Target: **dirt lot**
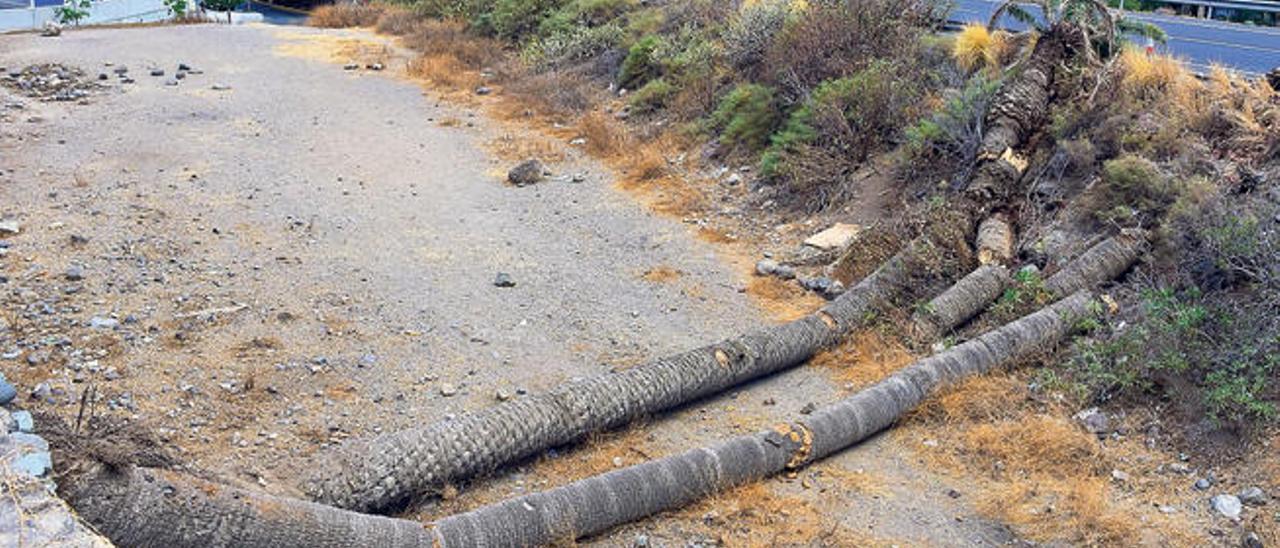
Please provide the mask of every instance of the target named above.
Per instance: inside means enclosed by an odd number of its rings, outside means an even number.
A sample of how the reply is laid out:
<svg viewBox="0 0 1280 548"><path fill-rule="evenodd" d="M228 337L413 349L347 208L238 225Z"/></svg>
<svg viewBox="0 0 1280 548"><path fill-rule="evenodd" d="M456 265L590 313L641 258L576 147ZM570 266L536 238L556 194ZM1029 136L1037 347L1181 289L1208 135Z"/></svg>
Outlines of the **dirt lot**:
<svg viewBox="0 0 1280 548"><path fill-rule="evenodd" d="M4 89L0 146L0 217L22 225L0 256L3 314L0 318L0 368L22 390L21 405L73 418L86 387L97 389L96 413L127 417L155 427L191 469L228 483L288 494L290 481L309 455L346 438L419 424L561 382L695 346L773 320L745 291L749 274L727 249L702 240L681 220L654 213L613 184L612 175L566 147L548 182L520 189L502 183L510 162L501 145L522 139L510 126L450 103L402 77L404 63L393 46L365 33L257 26L201 26L72 31L53 39L28 35L0 37L0 63L10 70L34 63L59 62L105 76L100 88L80 101L44 102ZM976 516L963 484L925 473L904 447L920 441L879 438L800 473L729 494L690 509L628 526L596 541L599 545L796 544L1000 545L1016 542L1004 528ZM453 499L415 509L410 516L430 518L769 425L811 403L827 403L845 391L845 380L829 368L808 367L775 377L577 448L567 448L467 486ZM904 359L889 349L867 349L866 364ZM375 58L388 70L344 70L344 62ZM170 82L180 62L200 72ZM516 287L495 287L498 272L510 273ZM122 65L136 82L122 85L114 70Z"/></svg>

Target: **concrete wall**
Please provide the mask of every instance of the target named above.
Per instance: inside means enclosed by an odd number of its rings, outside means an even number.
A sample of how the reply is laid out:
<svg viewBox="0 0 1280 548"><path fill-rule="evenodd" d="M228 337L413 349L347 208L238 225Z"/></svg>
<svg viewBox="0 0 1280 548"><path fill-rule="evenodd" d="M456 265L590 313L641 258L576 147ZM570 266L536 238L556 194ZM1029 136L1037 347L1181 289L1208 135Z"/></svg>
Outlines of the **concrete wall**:
<svg viewBox="0 0 1280 548"><path fill-rule="evenodd" d="M92 4L89 10L90 14L81 24L129 23L157 21L168 17L168 11L161 0L103 0ZM40 29L48 21L55 20L54 11L58 6L42 6L34 8L18 8L0 9L0 32L21 30Z"/></svg>

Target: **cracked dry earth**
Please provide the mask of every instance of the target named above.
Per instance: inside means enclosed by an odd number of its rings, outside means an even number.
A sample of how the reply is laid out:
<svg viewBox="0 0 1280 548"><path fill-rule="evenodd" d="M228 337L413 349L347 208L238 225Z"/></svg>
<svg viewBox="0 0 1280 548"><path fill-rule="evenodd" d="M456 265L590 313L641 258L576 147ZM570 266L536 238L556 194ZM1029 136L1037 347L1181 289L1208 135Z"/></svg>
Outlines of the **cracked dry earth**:
<svg viewBox="0 0 1280 548"><path fill-rule="evenodd" d="M707 343L773 320L746 292L747 272L676 219L658 215L615 186L609 171L571 152L554 174L584 173L582 183L555 176L540 185L514 189L500 179L510 162L492 156L486 144L511 128L438 98L404 76L393 47L366 33L254 26L199 25L70 31L55 40L26 34L0 37L0 64L10 68L54 61L109 75L102 88L81 102L41 102L5 89L0 144L0 218L18 220L22 232L4 238L0 369L21 389L20 405L73 419L86 386L97 387L96 412L139 420L154 428L188 467L220 481L283 494L306 457L344 439L428 422L562 382ZM748 486L685 510L651 518L587 542L592 545L1002 545L1017 542L1005 528L976 516L962 486L926 471L891 435L875 439L792 476ZM576 447L565 448L462 487L456 495L410 509L404 516L424 520L765 427L807 406L832 402L847 391L828 369L804 366ZM391 52L387 71L343 70L342 50L359 43ZM180 62L200 71L172 84L147 74L153 66L171 73ZM112 71L123 64L137 82L122 85ZM516 287L495 287L498 272L510 273Z"/></svg>

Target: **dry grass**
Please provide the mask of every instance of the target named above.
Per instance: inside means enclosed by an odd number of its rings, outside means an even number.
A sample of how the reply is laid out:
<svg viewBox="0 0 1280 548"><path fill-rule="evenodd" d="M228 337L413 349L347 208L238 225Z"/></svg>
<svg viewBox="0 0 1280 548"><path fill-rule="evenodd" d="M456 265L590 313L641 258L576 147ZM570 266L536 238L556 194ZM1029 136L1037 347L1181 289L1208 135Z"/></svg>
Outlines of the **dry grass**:
<svg viewBox="0 0 1280 548"><path fill-rule="evenodd" d="M1139 538L1138 524L1128 509L1120 507L1109 499L1107 481L1096 478L1071 478L1066 480L1044 479L1011 482L1007 489L986 494L979 503L981 511L1017 528L1021 532L1034 539L1052 539L1073 545L1096 546L1132 546Z"/></svg>
<svg viewBox="0 0 1280 548"><path fill-rule="evenodd" d="M327 28L369 27L377 24L385 8L378 4L336 3L319 6L313 10L307 20L307 24L314 27Z"/></svg>
<svg viewBox="0 0 1280 548"><path fill-rule="evenodd" d="M422 20L403 36L404 45L424 55L447 55L452 57L462 66L472 70L479 70L491 67L502 59L504 49L501 43L494 40L476 36L466 32L466 24L460 21L444 20Z"/></svg>
<svg viewBox="0 0 1280 548"><path fill-rule="evenodd" d="M647 270L640 277L646 281L656 283L665 283L677 280L684 274L682 272L667 265L661 265Z"/></svg>
<svg viewBox="0 0 1280 548"><path fill-rule="evenodd" d="M810 361L811 365L827 369L835 381L850 390L859 390L880 381L914 361L914 356L899 342L881 333L870 331L863 331L850 336L840 345L820 353Z"/></svg>
<svg viewBox="0 0 1280 548"><path fill-rule="evenodd" d="M770 316L779 321L788 321L800 318L818 308L825 302L820 298L794 284L789 283L774 277L765 277L753 276L748 283L747 294L755 299L758 305Z"/></svg>
<svg viewBox="0 0 1280 548"><path fill-rule="evenodd" d="M408 73L412 76L420 79L432 85L456 92L464 90L472 90L481 84L483 80L479 72L470 70L455 56L448 54L427 54L411 62L408 67Z"/></svg>
<svg viewBox="0 0 1280 548"><path fill-rule="evenodd" d="M998 68L1009 47L1008 34L1002 31L991 32L983 25L976 23L970 23L964 27L956 37L952 48L952 56L960 67L967 71L971 71L985 68L990 69Z"/></svg>
<svg viewBox="0 0 1280 548"><path fill-rule="evenodd" d="M1096 438L1065 418L1057 415L1036 414L992 423L976 423L967 427L961 437L967 456L980 467L989 469L999 477L1026 477L1046 474L1057 477L1080 476L1090 477L1104 474L1110 471L1102 457L1101 448Z"/></svg>
<svg viewBox="0 0 1280 548"><path fill-rule="evenodd" d="M831 513L815 507L813 503L799 497L776 494L770 482L754 482L706 499L674 514L676 519L692 522L706 534L712 534L722 545L734 547L811 546L888 546L890 542L865 536L846 528L830 517Z"/></svg>
<svg viewBox="0 0 1280 548"><path fill-rule="evenodd" d="M1194 100L1194 94L1201 88L1194 76L1188 71L1182 61L1171 56L1160 54L1150 54L1138 48L1128 47L1121 53L1119 61L1122 73L1121 86L1132 96L1150 100L1167 99L1181 108L1196 108L1186 102Z"/></svg>

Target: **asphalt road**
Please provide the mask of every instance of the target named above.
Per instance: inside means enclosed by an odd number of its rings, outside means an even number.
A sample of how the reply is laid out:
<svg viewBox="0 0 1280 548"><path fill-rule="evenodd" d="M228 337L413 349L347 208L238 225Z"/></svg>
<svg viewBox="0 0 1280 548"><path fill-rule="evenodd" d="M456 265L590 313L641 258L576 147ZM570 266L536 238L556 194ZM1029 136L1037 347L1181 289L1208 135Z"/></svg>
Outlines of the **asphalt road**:
<svg viewBox="0 0 1280 548"><path fill-rule="evenodd" d="M1213 64L1218 64L1249 73L1264 73L1280 65L1280 28L1259 27L1194 18L1130 12L1125 16L1155 24L1165 30L1169 37L1167 43L1158 47L1168 52L1183 58L1194 68L1206 69ZM986 22L1000 2L989 0L956 0L952 20Z"/></svg>

